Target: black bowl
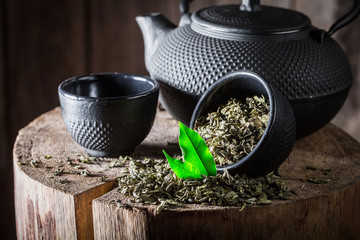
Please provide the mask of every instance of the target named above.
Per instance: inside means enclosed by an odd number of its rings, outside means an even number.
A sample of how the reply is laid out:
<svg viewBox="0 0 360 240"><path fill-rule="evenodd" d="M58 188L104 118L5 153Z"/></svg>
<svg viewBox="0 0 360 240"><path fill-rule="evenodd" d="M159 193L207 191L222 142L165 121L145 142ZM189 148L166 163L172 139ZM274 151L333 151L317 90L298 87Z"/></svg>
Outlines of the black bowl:
<svg viewBox="0 0 360 240"><path fill-rule="evenodd" d="M317 131L327 124L338 112L346 99L350 88L346 88L345 90L324 96L319 97L311 97L298 100L288 100L294 112L296 120L297 133L296 134L297 138L301 138L311 134ZM159 80L160 86L160 102L171 115L177 120L189 126L194 109L202 94L196 94L184 91L185 90L178 89L170 85L163 81Z"/></svg>
<svg viewBox="0 0 360 240"><path fill-rule="evenodd" d="M252 177L261 176L277 169L285 160L291 152L296 136L296 123L293 111L289 103L282 93L272 86L259 76L251 72L245 71L241 71L231 73L221 78L204 93L197 104L193 113L190 123L190 128L194 127L196 119L212 111L216 111L219 106L226 103L231 98L235 98L243 101L247 97L253 97L254 95L263 96L269 100L270 104L270 112L269 121L266 129L263 135L253 151L239 161L231 165L221 166L217 166L218 171L222 173L225 168L231 173L245 174Z"/></svg>
<svg viewBox="0 0 360 240"><path fill-rule="evenodd" d="M104 157L117 157L121 155L130 154L134 149L138 145L145 139L153 125L158 101L159 87L157 81L146 77L127 74L115 73L102 73L70 78L61 83L58 88L60 103L64 120L70 134L77 143L84 147L89 155Z"/></svg>

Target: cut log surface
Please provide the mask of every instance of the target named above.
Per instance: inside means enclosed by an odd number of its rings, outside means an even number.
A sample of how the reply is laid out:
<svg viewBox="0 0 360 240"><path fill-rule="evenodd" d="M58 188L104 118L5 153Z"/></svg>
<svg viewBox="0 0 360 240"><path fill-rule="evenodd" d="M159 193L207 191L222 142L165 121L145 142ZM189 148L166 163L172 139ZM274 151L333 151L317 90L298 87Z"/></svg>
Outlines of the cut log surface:
<svg viewBox="0 0 360 240"><path fill-rule="evenodd" d="M123 175L122 168L112 168L108 165L116 159L104 158L98 159L88 158L85 150L74 141L67 131L61 115L61 109L57 108L40 116L19 132L14 148L14 161L15 195L17 233L18 239L93 239L92 200L114 189L116 178ZM154 156L163 149L168 149L171 153L175 145L170 142L177 142L177 123L164 112L159 112L151 132L148 136L132 155L133 157ZM162 136L165 131L166 137Z"/></svg>
<svg viewBox="0 0 360 240"><path fill-rule="evenodd" d="M341 130L330 124L314 134L297 141L291 154L281 166L280 173L288 188L295 193L290 200L275 200L269 205L248 207L240 212L240 208L192 205L169 208L157 213L156 206L131 203L120 207L115 204L117 200L124 200L125 196L118 193L115 186L116 178L124 174L121 167L110 167L110 163L116 159L102 158L98 159L88 158L83 148L76 144L68 134L61 116L61 109L57 108L40 116L19 132L14 148L15 204L18 239L360 239L360 144ZM179 151L177 144L178 123L163 111L158 111L154 125L149 135L131 156L136 159L145 157L162 158L163 148L171 155ZM318 184L310 179L326 178L328 182ZM323 175L324 168L331 172L327 176Z"/></svg>

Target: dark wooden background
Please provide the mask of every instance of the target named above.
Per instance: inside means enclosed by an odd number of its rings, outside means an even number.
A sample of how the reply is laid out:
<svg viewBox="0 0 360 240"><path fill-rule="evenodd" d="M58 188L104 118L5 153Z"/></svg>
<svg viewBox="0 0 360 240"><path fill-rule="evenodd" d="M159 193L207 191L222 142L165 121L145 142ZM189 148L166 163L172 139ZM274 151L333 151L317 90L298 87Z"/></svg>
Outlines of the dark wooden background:
<svg viewBox="0 0 360 240"><path fill-rule="evenodd" d="M136 15L154 12L161 12L175 23L179 21L178 0L100 0L0 0L0 182L3 186L0 201L0 232L4 239L15 238L15 225L13 199L12 149L18 130L25 126L37 116L59 105L57 91L58 84L65 79L77 75L81 75L96 72L123 72L147 75L143 60L143 45L142 36L134 19ZM334 35L348 55L352 68L355 80L351 93L346 103L334 120L335 123L344 129L354 137L360 141L360 99L359 95L360 89L360 18ZM310 16L314 25L328 30L332 23L347 11L351 5L345 0L263 0L263 4L274 5L299 10ZM191 11L210 5L230 3L235 4L241 2L236 0L195 0L191 6Z"/></svg>

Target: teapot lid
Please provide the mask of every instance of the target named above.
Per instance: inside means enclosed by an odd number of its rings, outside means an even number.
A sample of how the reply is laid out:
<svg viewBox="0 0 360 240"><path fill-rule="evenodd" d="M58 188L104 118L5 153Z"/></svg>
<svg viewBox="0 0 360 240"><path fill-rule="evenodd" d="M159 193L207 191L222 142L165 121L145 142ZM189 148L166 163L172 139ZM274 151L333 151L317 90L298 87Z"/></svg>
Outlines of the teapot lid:
<svg viewBox="0 0 360 240"><path fill-rule="evenodd" d="M304 14L292 10L275 7L257 5L250 7L243 4L241 5L233 5L215 6L199 10L192 15L192 22L191 27L197 32L208 35L213 35L214 37L229 38L241 35L265 35L295 33L307 28L311 23L310 19Z"/></svg>

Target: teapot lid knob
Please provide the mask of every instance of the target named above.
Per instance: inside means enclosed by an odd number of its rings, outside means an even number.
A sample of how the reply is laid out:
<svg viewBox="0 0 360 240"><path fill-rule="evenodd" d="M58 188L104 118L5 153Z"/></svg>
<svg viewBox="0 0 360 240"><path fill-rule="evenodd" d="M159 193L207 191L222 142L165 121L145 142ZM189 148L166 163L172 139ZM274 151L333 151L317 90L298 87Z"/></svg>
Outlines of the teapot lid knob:
<svg viewBox="0 0 360 240"><path fill-rule="evenodd" d="M260 4L260 0L242 0L242 4L240 6L240 10L243 11L253 12L260 11L261 9Z"/></svg>

